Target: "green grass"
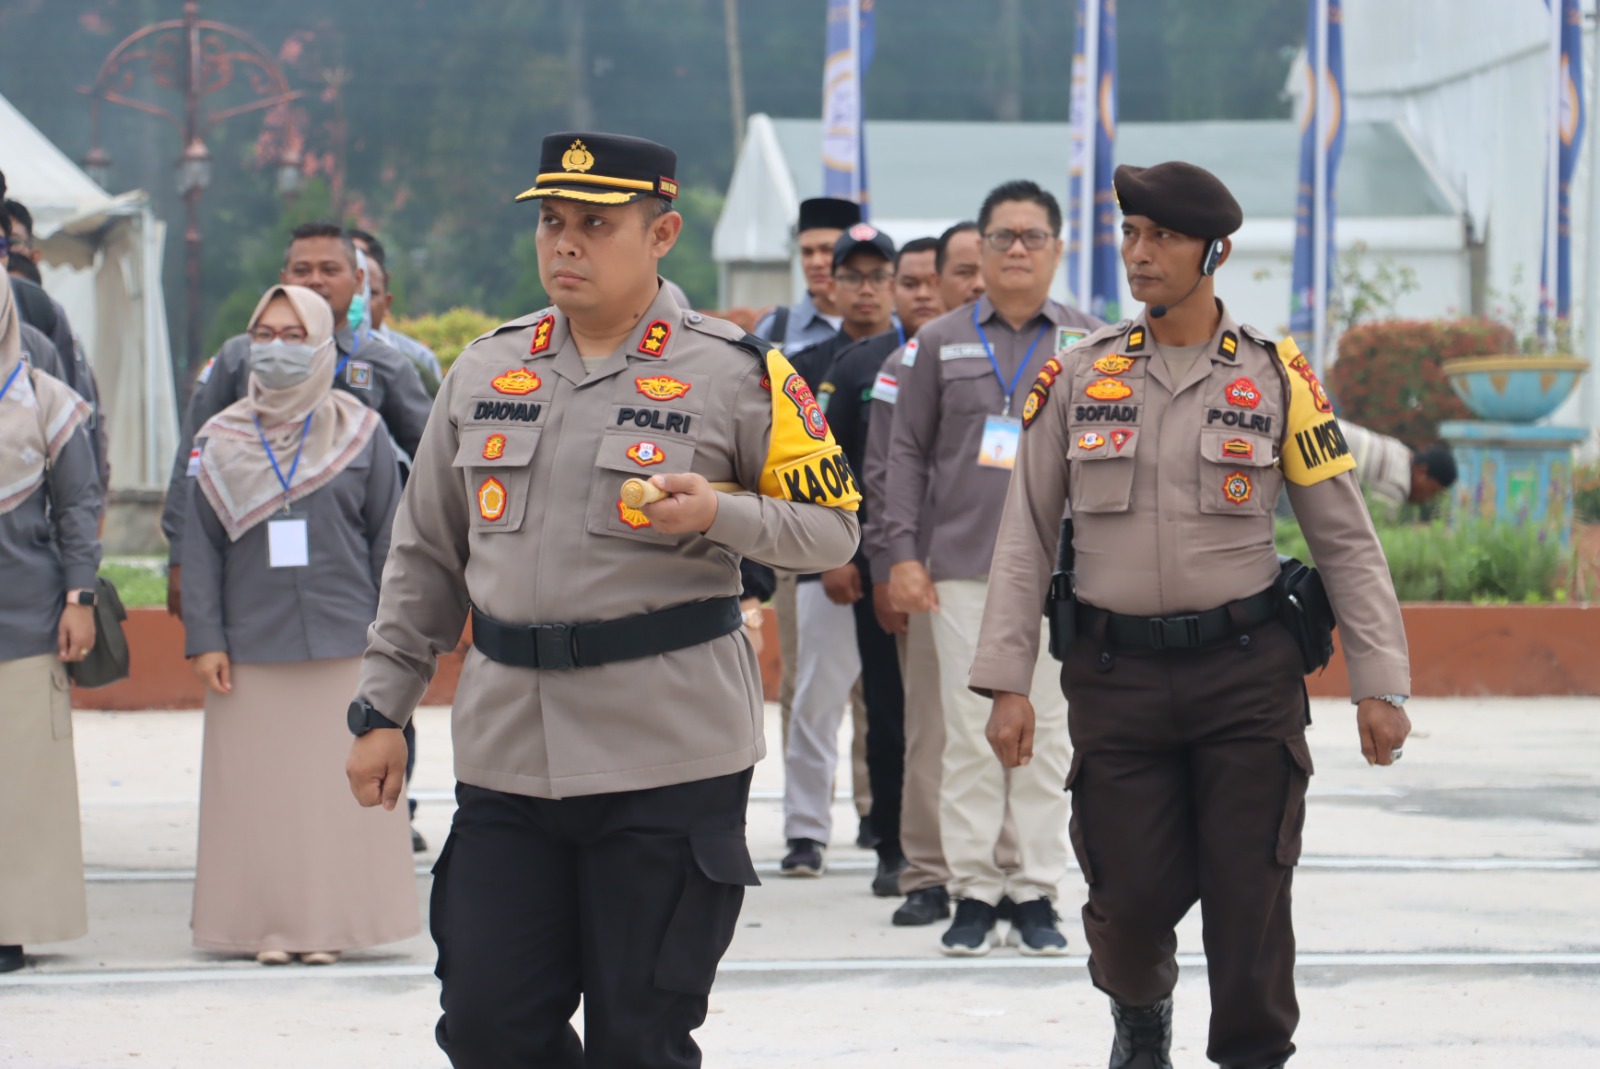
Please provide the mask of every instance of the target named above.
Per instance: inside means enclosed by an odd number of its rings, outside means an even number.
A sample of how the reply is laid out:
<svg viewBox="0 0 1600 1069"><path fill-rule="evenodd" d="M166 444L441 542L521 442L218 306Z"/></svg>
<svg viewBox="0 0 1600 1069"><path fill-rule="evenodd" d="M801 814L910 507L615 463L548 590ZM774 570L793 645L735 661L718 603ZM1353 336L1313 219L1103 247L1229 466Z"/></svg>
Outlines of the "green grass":
<svg viewBox="0 0 1600 1069"><path fill-rule="evenodd" d="M100 568L100 575L109 580L115 585L125 608L162 607L166 606L166 577L163 569L124 563L107 563Z"/></svg>

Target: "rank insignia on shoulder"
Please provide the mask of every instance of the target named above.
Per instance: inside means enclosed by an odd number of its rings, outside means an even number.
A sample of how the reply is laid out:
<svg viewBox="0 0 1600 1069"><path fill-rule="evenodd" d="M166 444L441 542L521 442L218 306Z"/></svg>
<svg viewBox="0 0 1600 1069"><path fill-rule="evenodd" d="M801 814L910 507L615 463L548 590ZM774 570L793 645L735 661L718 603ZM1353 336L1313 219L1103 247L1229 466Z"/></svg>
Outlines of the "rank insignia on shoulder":
<svg viewBox="0 0 1600 1069"><path fill-rule="evenodd" d="M542 381L538 375L524 367L508 371L492 380L491 385L496 392L507 395L522 396L536 391L542 386Z"/></svg>
<svg viewBox="0 0 1600 1069"><path fill-rule="evenodd" d="M783 392L795 405L801 417L807 434L818 441L826 440L828 431L825 415L812 392L802 376L796 372L790 374L783 386Z"/></svg>
<svg viewBox="0 0 1600 1069"><path fill-rule="evenodd" d="M1136 352L1142 350L1145 342L1145 330L1141 327L1132 329L1127 337L1127 343L1125 347L1126 351L1131 352Z"/></svg>
<svg viewBox="0 0 1600 1069"><path fill-rule="evenodd" d="M1077 445L1080 450L1097 450L1106 445L1106 438L1094 431L1083 433L1078 440Z"/></svg>
<svg viewBox="0 0 1600 1069"><path fill-rule="evenodd" d="M1092 366L1094 370L1103 375L1112 376L1120 375L1132 368L1135 362L1132 358L1121 355L1106 355L1094 361Z"/></svg>
<svg viewBox="0 0 1600 1069"><path fill-rule="evenodd" d="M532 342L530 346L529 355L535 355L545 352L550 346L553 333L554 317L547 314L535 324Z"/></svg>
<svg viewBox="0 0 1600 1069"><path fill-rule="evenodd" d="M651 521L641 510L628 507L620 498L617 503L617 507L620 521L632 529L638 529L651 526Z"/></svg>
<svg viewBox="0 0 1600 1069"><path fill-rule="evenodd" d="M203 367L199 375L197 380L200 384L204 384L208 382L214 370L216 362L216 358L212 356Z"/></svg>
<svg viewBox="0 0 1600 1069"><path fill-rule="evenodd" d="M497 522L504 516L508 501L505 487L498 479L490 477L481 484L477 492L477 499L480 516L487 522Z"/></svg>
<svg viewBox="0 0 1600 1069"><path fill-rule="evenodd" d="M1254 455L1254 444L1248 440L1236 438L1224 441L1221 447L1222 455L1229 458L1252 459Z"/></svg>
<svg viewBox="0 0 1600 1069"><path fill-rule="evenodd" d="M1226 477L1223 484L1223 492L1228 501L1236 505L1241 505L1250 500L1253 490L1252 480L1242 472L1233 472Z"/></svg>
<svg viewBox="0 0 1600 1069"><path fill-rule="evenodd" d="M655 401L667 401L681 398L690 391L691 385L667 376L654 376L635 378L637 392Z"/></svg>
<svg viewBox="0 0 1600 1069"><path fill-rule="evenodd" d="M1058 328L1055 348L1055 352L1058 356L1086 338L1086 333L1081 330L1065 327Z"/></svg>
<svg viewBox="0 0 1600 1069"><path fill-rule="evenodd" d="M1246 377L1242 377L1227 385L1225 392L1226 398L1229 404L1236 407L1255 409L1260 403L1262 399L1262 394L1252 380Z"/></svg>
<svg viewBox="0 0 1600 1069"><path fill-rule="evenodd" d="M346 373L347 384L354 388L370 390L372 386L373 370L371 363L356 361L350 361L347 366Z"/></svg>
<svg viewBox="0 0 1600 1069"><path fill-rule="evenodd" d="M1024 401L1022 416L1024 429L1030 426L1037 417L1048 397L1048 388L1035 383Z"/></svg>
<svg viewBox="0 0 1600 1069"><path fill-rule="evenodd" d="M502 434L491 434L487 439L482 454L483 458L489 460L497 460L503 457L507 441L506 436Z"/></svg>
<svg viewBox="0 0 1600 1069"><path fill-rule="evenodd" d="M1101 401L1116 401L1125 399L1132 395L1133 389L1125 383L1117 379L1109 378L1102 378L1086 387L1085 393L1090 398Z"/></svg>
<svg viewBox="0 0 1600 1069"><path fill-rule="evenodd" d="M664 451L653 442L643 441L629 447L625 455L637 464L643 467L651 466L661 463L666 459Z"/></svg>
<svg viewBox="0 0 1600 1069"><path fill-rule="evenodd" d="M1238 337L1231 331L1225 331L1222 336L1219 348L1219 354L1230 357L1236 354L1238 346Z"/></svg>
<svg viewBox="0 0 1600 1069"><path fill-rule="evenodd" d="M1124 447L1134 436L1134 431L1127 429L1118 429L1110 432L1110 440L1114 448L1117 452L1121 452Z"/></svg>
<svg viewBox="0 0 1600 1069"><path fill-rule="evenodd" d="M671 326L665 320L656 320L647 327L637 350L649 356L660 356L664 349L671 335Z"/></svg>

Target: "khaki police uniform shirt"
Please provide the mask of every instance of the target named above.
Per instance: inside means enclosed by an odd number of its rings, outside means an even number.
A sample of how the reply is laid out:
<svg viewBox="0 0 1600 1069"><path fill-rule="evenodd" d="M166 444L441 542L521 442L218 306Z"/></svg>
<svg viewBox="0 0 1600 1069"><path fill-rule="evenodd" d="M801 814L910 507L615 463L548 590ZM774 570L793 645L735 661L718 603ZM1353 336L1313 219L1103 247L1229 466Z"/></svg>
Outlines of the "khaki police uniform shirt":
<svg viewBox="0 0 1600 1069"><path fill-rule="evenodd" d="M989 573L998 517L1005 498L1011 471L978 463L987 418L1001 416L1008 406L1004 384L1018 383L1009 407L1011 417L1020 417L1027 389L1042 366L1102 324L1051 299L1019 330L1013 330L996 312L987 295L977 302L977 315L999 368L998 377L973 322L974 305L968 304L925 324L904 350L887 464L887 505L884 532L890 564L925 558L932 580L981 578ZM1043 330L1043 336L1029 357L1029 348Z"/></svg>
<svg viewBox="0 0 1600 1069"><path fill-rule="evenodd" d="M740 592L740 557L800 571L818 571L848 563L857 545L858 490L812 394L779 353L744 347L739 327L682 309L662 290L628 339L590 373L557 309L506 324L468 346L445 378L402 501L358 691L388 718L407 722L434 672L438 654L456 647L471 604L498 622L526 625L610 620ZM742 631L654 657L576 669L542 671L503 665L470 651L456 695L453 729L456 778L487 789L550 798L650 788L743 771L765 754L758 661ZM706 534L664 534L619 499L626 478L686 472L740 484L754 493L720 494L716 520Z"/></svg>
<svg viewBox="0 0 1600 1069"><path fill-rule="evenodd" d="M1351 458L1322 386L1291 341L1274 342L1234 322L1220 303L1221 323L1207 351L1180 382L1171 382L1157 360L1144 317L1101 330L1045 368L1029 393L1019 459L1004 510L971 685L981 691L1029 692L1039 636L1039 618L1065 503L1071 502L1078 597L1085 603L1118 613L1153 616L1205 611L1271 587L1278 575L1273 512L1280 491L1286 489L1336 613L1354 698L1410 693L1406 638L1388 567L1364 505Z"/></svg>

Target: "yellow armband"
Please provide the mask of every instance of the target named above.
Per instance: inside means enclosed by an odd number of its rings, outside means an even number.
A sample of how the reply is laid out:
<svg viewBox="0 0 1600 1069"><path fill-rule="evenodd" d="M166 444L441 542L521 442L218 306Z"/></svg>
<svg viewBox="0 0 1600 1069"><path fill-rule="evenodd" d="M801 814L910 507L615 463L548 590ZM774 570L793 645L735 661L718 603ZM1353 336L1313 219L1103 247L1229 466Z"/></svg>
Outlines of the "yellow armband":
<svg viewBox="0 0 1600 1069"><path fill-rule="evenodd" d="M1289 407L1284 445L1281 451L1281 466L1286 478L1297 485L1310 486L1356 468L1356 463L1335 417L1327 394L1308 361L1290 338L1276 343L1276 355L1285 367L1290 387Z"/></svg>
<svg viewBox="0 0 1600 1069"><path fill-rule="evenodd" d="M779 350L767 351L765 381L771 395L772 421L769 451L759 482L759 492L765 496L856 511L862 498L858 484L842 451L833 438L820 405L806 383Z"/></svg>

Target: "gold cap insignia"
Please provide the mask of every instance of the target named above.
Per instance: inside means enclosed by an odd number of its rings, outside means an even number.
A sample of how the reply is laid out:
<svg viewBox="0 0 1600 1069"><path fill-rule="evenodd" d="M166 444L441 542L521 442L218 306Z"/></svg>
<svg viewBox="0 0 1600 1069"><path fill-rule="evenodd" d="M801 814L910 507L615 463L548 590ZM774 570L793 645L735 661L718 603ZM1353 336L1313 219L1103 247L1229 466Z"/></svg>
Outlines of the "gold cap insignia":
<svg viewBox="0 0 1600 1069"><path fill-rule="evenodd" d="M561 161L564 171L582 173L587 172L594 166L595 160L592 154L580 139L574 141L572 145L564 154Z"/></svg>

